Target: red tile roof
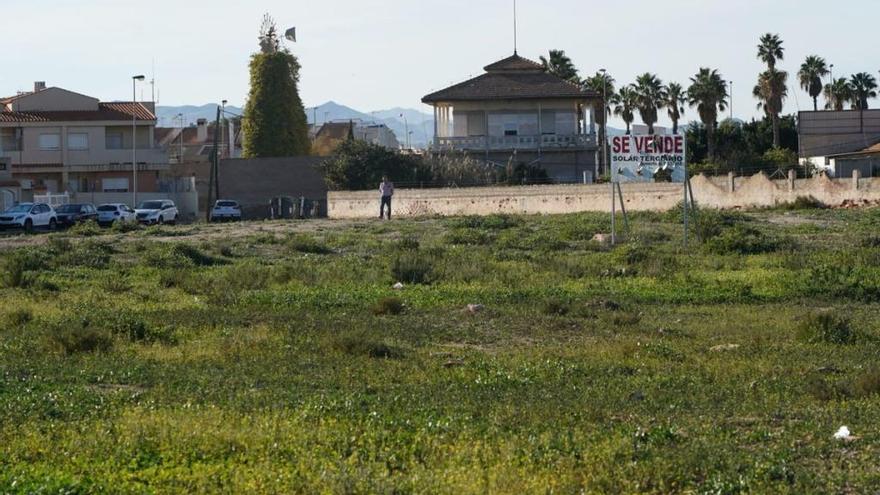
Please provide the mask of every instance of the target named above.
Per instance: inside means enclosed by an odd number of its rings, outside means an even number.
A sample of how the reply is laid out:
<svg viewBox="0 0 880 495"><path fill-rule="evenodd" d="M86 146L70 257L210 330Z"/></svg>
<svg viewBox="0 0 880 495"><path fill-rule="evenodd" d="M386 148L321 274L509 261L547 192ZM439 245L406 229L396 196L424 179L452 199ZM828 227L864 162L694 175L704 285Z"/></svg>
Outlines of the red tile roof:
<svg viewBox="0 0 880 495"><path fill-rule="evenodd" d="M100 103L98 111L55 111L21 112L0 111L0 123L27 123L60 122L101 121L131 121L133 117L140 121L155 121L157 116L141 103L123 102L112 102L110 103Z"/></svg>
<svg viewBox="0 0 880 495"><path fill-rule="evenodd" d="M525 70L538 71L544 71L543 65L532 60L522 57L515 53L514 55L491 64L484 67L485 72L510 71L521 71Z"/></svg>

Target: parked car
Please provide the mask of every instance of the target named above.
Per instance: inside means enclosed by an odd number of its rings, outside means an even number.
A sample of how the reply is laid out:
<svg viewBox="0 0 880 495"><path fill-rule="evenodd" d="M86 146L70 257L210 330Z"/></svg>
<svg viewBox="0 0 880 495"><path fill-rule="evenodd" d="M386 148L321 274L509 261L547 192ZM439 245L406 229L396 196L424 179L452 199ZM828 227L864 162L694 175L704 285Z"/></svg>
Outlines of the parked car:
<svg viewBox="0 0 880 495"><path fill-rule="evenodd" d="M217 200L211 212L211 221L226 221L230 220L235 221L240 221L242 217L241 207L237 201L229 200Z"/></svg>
<svg viewBox="0 0 880 495"><path fill-rule="evenodd" d="M0 214L0 229L19 228L30 231L38 227L45 227L51 230L55 230L57 226L57 217L55 212L49 205L42 203L21 203Z"/></svg>
<svg viewBox="0 0 880 495"><path fill-rule="evenodd" d="M63 227L69 227L75 224L91 220L97 221L98 216L97 211L93 204L85 203L80 204L69 204L61 205L55 208L58 224Z"/></svg>
<svg viewBox="0 0 880 495"><path fill-rule="evenodd" d="M118 222L122 223L137 222L136 211L127 205L122 203L112 203L110 204L102 204L97 207L98 223L103 226L108 226Z"/></svg>
<svg viewBox="0 0 880 495"><path fill-rule="evenodd" d="M165 223L174 224L178 221L179 214L178 210L173 201L169 200L149 200L141 203L136 210L137 221L143 224L151 225L154 224L163 224Z"/></svg>

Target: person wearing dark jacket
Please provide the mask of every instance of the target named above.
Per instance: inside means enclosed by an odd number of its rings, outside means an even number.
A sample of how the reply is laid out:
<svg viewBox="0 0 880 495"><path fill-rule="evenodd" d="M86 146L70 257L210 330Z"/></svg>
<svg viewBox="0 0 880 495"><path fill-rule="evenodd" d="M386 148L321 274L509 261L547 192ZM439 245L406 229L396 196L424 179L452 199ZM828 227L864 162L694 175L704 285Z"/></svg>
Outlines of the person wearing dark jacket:
<svg viewBox="0 0 880 495"><path fill-rule="evenodd" d="M387 205L387 219L391 220L391 202L394 191L394 184L385 176L383 176L382 181L379 186L379 191L381 196L380 213L379 218L381 219L385 217L385 209Z"/></svg>

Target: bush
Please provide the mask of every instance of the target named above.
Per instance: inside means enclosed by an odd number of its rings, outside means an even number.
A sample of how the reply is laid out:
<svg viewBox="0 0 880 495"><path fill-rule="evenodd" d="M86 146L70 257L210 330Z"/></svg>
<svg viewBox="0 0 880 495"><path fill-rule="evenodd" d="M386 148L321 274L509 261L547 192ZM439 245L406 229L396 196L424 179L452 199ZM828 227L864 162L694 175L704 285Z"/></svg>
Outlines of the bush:
<svg viewBox="0 0 880 495"><path fill-rule="evenodd" d="M828 206L812 196L799 196L792 202L782 204L779 208L786 210L796 210L819 209L824 209Z"/></svg>
<svg viewBox="0 0 880 495"><path fill-rule="evenodd" d="M71 235L83 237L90 237L104 234L103 232L98 224L92 220L88 220L88 221L76 223L67 231Z"/></svg>
<svg viewBox="0 0 880 495"><path fill-rule="evenodd" d="M15 327L20 327L28 323L33 320L33 312L27 308L19 308L8 312L5 314L3 319L6 326Z"/></svg>
<svg viewBox="0 0 880 495"><path fill-rule="evenodd" d="M430 256L421 251L407 251L396 254L391 264L391 274L396 282L412 284L428 284L433 281L435 272L434 265L436 261L433 256Z"/></svg>
<svg viewBox="0 0 880 495"><path fill-rule="evenodd" d="M372 339L364 333L358 333L360 334L335 336L331 340L331 347L338 352L354 356L361 356L380 359L394 359L403 357L402 351L383 342Z"/></svg>
<svg viewBox="0 0 880 495"><path fill-rule="evenodd" d="M852 328L849 319L838 315L830 311L819 311L810 314L803 318L797 326L797 334L800 339L808 343L814 344L819 343L826 343L843 345L854 343L857 339L856 333Z"/></svg>
<svg viewBox="0 0 880 495"><path fill-rule="evenodd" d="M443 239L447 244L454 245L487 245L492 243L492 237L485 231L472 228L457 228L447 232Z"/></svg>
<svg viewBox="0 0 880 495"><path fill-rule="evenodd" d="M106 268L110 260L111 255L114 251L109 244L93 241L88 241L74 244L56 257L56 264L60 266L75 266L98 269Z"/></svg>
<svg viewBox="0 0 880 495"><path fill-rule="evenodd" d="M47 343L50 348L71 355L79 353L102 352L106 352L112 349L113 345L113 341L112 336L107 332L99 329L89 328L75 323L71 326L62 325L57 326L51 330L47 338Z"/></svg>
<svg viewBox="0 0 880 495"><path fill-rule="evenodd" d="M323 255L330 254L334 251L324 243L320 242L310 235L302 234L296 234L289 237L287 244L295 252Z"/></svg>
<svg viewBox="0 0 880 495"><path fill-rule="evenodd" d="M167 328L156 327L148 324L145 320L135 315L128 313L121 313L109 317L107 323L108 328L111 333L126 338L132 342L147 342L145 343L159 342L170 344L176 343L176 339L172 331Z"/></svg>
<svg viewBox="0 0 880 495"><path fill-rule="evenodd" d="M732 227L725 230L719 235L706 241L706 246L709 251L716 254L740 254L744 255L757 254L772 252L778 249L780 245L778 241L770 238L756 229L741 224L737 224Z"/></svg>
<svg viewBox="0 0 880 495"><path fill-rule="evenodd" d="M130 222L115 221L111 226L111 231L115 233L125 233L137 231L144 229L138 222Z"/></svg>
<svg viewBox="0 0 880 495"><path fill-rule="evenodd" d="M853 384L853 395L856 397L869 397L875 395L880 394L880 367L875 366L870 369L859 376Z"/></svg>
<svg viewBox="0 0 880 495"><path fill-rule="evenodd" d="M176 269L194 266L210 266L221 263L217 259L200 251L197 247L183 243L172 243L162 245L147 252L145 256L145 261L151 265L160 268L174 268Z"/></svg>
<svg viewBox="0 0 880 495"><path fill-rule="evenodd" d="M541 310L543 314L551 316L563 316L569 313L570 309L569 303L560 299L550 298L543 302Z"/></svg>
<svg viewBox="0 0 880 495"><path fill-rule="evenodd" d="M373 314L378 315L398 315L404 312L405 306L404 302L400 299L396 297L386 297L379 300L372 309Z"/></svg>

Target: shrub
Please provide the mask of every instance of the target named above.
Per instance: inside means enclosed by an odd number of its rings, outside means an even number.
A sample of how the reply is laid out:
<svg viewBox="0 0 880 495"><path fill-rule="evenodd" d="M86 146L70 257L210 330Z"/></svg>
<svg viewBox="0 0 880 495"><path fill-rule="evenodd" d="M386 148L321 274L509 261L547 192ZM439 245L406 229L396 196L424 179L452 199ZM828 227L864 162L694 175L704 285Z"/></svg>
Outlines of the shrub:
<svg viewBox="0 0 880 495"><path fill-rule="evenodd" d="M21 258L15 256L11 256L5 261L2 274L2 282L4 287L13 288L22 288L28 286L32 278L27 275L29 275L26 269L26 264L22 262Z"/></svg>
<svg viewBox="0 0 880 495"><path fill-rule="evenodd" d="M780 209L789 210L825 209L828 206L812 196L799 196L792 202L785 203L780 205Z"/></svg>
<svg viewBox="0 0 880 495"><path fill-rule="evenodd" d="M90 328L75 323L70 326L62 324L51 329L47 339L47 343L50 348L71 355L79 353L102 352L106 352L113 348L113 340L111 335L107 332L99 329Z"/></svg>
<svg viewBox="0 0 880 495"><path fill-rule="evenodd" d="M485 231L472 228L457 228L447 232L443 239L447 244L456 245L484 245L491 244L493 238Z"/></svg>
<svg viewBox="0 0 880 495"><path fill-rule="evenodd" d="M570 309L570 306L568 302L557 298L550 298L543 302L541 310L543 314L553 316L563 316L569 313Z"/></svg>
<svg viewBox="0 0 880 495"><path fill-rule="evenodd" d="M853 395L857 397L869 397L875 395L880 394L880 367L875 366L866 371L857 378L853 384Z"/></svg>
<svg viewBox="0 0 880 495"><path fill-rule="evenodd" d="M404 312L405 306L404 302L400 298L394 297L386 297L381 299L373 306L372 311L375 315L398 315Z"/></svg>
<svg viewBox="0 0 880 495"><path fill-rule="evenodd" d="M394 359L403 357L402 351L383 342L374 340L362 332L354 335L342 335L334 336L331 341L331 346L335 351L355 356L361 356L380 359Z"/></svg>
<svg viewBox="0 0 880 495"><path fill-rule="evenodd" d="M395 244L396 249L405 251L408 250L418 250L420 247L420 243L418 239L413 236L406 236L399 239Z"/></svg>
<svg viewBox="0 0 880 495"><path fill-rule="evenodd" d="M407 251L396 254L392 260L391 267L391 274L395 281L410 284L427 284L433 281L435 272L434 268L435 258L421 251Z"/></svg>
<svg viewBox="0 0 880 495"><path fill-rule="evenodd" d="M197 247L183 243L171 243L149 250L145 256L145 261L149 264L161 268L183 268L193 266L209 266L221 263L217 259L200 251Z"/></svg>
<svg viewBox="0 0 880 495"><path fill-rule="evenodd" d="M14 327L19 327L24 325L33 320L33 312L27 308L20 308L7 312L4 316L4 322L7 326Z"/></svg>
<svg viewBox="0 0 880 495"><path fill-rule="evenodd" d="M741 254L745 255L766 253L774 251L779 248L779 242L767 236L756 229L741 224L737 224L732 227L725 230L719 235L708 240L706 244L708 250L713 253L718 254Z"/></svg>
<svg viewBox="0 0 880 495"><path fill-rule="evenodd" d="M111 231L115 233L127 233L141 230L144 228L137 222L129 222L115 221L111 226Z"/></svg>
<svg viewBox="0 0 880 495"><path fill-rule="evenodd" d="M76 223L67 231L71 235L83 237L90 237L104 234L103 232L98 224L92 220L88 220L88 221Z"/></svg>
<svg viewBox="0 0 880 495"><path fill-rule="evenodd" d="M106 268L110 260L111 254L115 251L107 244L102 242L88 241L69 246L67 250L58 255L56 259L56 264L60 266L77 266L98 269Z"/></svg>
<svg viewBox="0 0 880 495"><path fill-rule="evenodd" d="M289 237L287 244L295 252L323 255L330 254L334 251L324 243L320 242L310 235L302 234L296 234Z"/></svg>
<svg viewBox="0 0 880 495"><path fill-rule="evenodd" d="M856 341L856 333L852 328L849 319L838 315L830 311L818 311L808 315L801 320L797 327L797 334L800 339L811 344L819 343L842 344L850 344Z"/></svg>

